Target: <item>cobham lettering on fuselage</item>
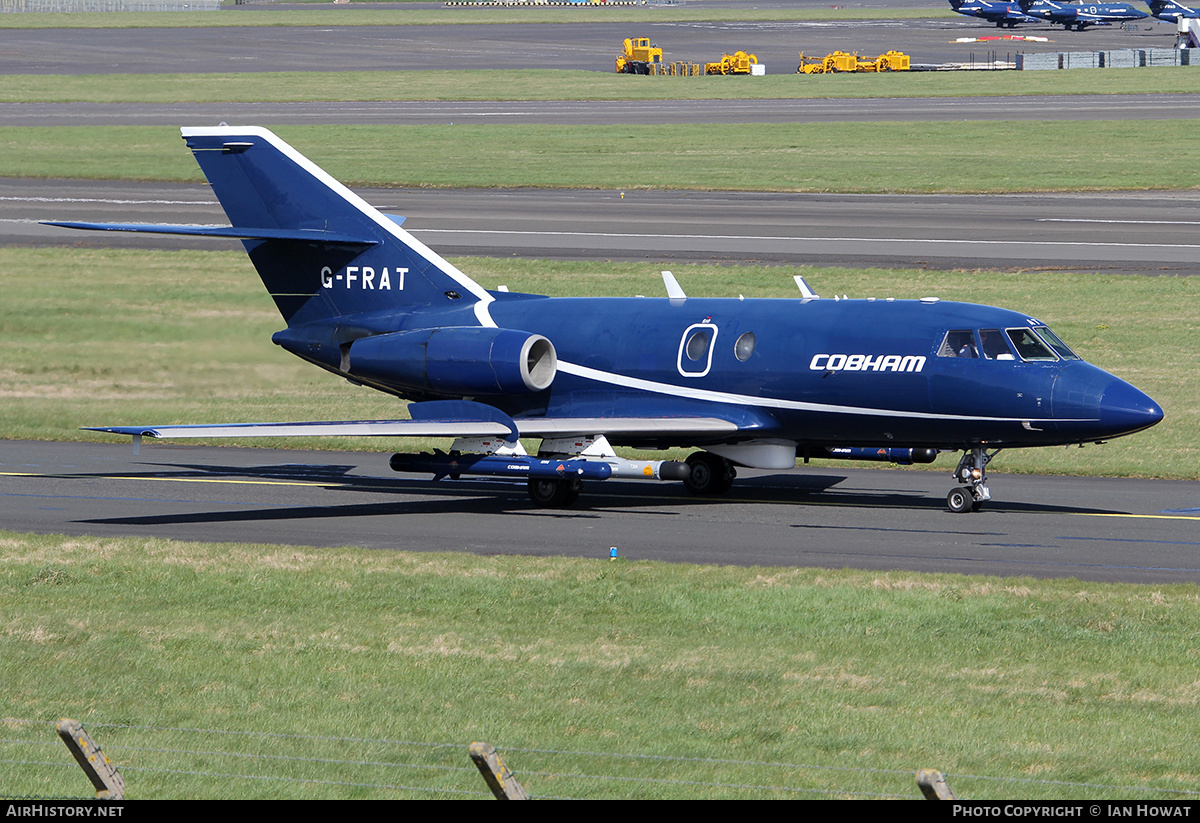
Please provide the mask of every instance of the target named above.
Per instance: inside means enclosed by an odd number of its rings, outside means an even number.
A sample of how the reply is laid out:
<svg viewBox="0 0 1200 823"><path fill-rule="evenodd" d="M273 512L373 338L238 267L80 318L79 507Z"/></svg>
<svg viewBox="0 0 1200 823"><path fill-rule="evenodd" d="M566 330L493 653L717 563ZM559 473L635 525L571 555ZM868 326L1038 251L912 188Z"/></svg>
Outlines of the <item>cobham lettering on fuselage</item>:
<svg viewBox="0 0 1200 823"><path fill-rule="evenodd" d="M825 354L813 355L809 368L815 371L876 371L919 372L923 370L926 360L926 356L903 355Z"/></svg>
<svg viewBox="0 0 1200 823"><path fill-rule="evenodd" d="M183 128L182 134L231 221L228 227L58 223L74 228L240 238L287 325L271 337L278 346L349 381L407 400L409 419L175 426L104 426L98 430L142 437L376 436L454 437L453 446L430 454L395 454L389 463L397 471L431 472L434 477L497 476L522 478L535 504L564 507L576 498L584 481L631 478L680 480L696 495L727 491L739 466L782 471L811 456L927 463L941 451L962 451L947 504L952 511L973 511L990 498L984 468L999 449L1097 442L1143 430L1163 419L1159 405L1133 386L1080 359L1048 327L1020 312L935 299L822 300L798 277L796 300L689 298L670 272L663 272L666 298L557 298L486 289L405 231L402 218L379 212L272 133L262 128ZM620 445L646 449L699 448L685 462L625 459L613 451ZM521 438L541 440L537 456L526 453Z"/></svg>

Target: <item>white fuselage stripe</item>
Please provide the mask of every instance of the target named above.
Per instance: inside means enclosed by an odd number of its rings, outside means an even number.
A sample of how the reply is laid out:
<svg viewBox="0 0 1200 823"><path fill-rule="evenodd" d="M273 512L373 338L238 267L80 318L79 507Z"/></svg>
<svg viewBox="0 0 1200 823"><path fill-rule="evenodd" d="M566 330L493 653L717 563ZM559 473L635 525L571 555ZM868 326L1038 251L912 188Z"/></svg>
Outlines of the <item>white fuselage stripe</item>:
<svg viewBox="0 0 1200 823"><path fill-rule="evenodd" d="M1085 422L1081 420L1059 420L1052 418L1022 418L943 414L815 403L752 396L680 386L616 374L578 365L560 360L557 366L560 372L595 381L664 395L708 402L763 408L810 412L865 415L898 418L915 418L954 421L1020 422Z"/></svg>

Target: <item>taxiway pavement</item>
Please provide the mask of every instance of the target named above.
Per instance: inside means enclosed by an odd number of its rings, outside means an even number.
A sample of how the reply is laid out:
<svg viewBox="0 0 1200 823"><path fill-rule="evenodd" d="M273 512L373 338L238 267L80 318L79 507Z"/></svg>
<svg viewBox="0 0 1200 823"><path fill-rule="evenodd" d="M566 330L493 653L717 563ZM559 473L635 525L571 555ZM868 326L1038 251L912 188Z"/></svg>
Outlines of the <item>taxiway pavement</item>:
<svg viewBox="0 0 1200 823"><path fill-rule="evenodd" d="M1174 47L1175 27L1151 18L1131 24L1071 32L1044 24L1030 24L1011 31L969 18L886 19L850 21L660 22L647 15L647 22L607 22L586 18L590 11L582 8L580 23L519 23L520 8L515 10L513 23L488 25L195 27L188 28L26 29L6 31L0 58L0 74L233 73L276 71L382 71L556 68L611 72L625 37L647 37L663 48L665 61L709 62L740 49L755 54L769 74L795 73L800 53L821 55L838 50L873 56L895 48L908 54L917 64L972 63L979 65L1025 53ZM1003 40L958 43L958 39L999 35L1030 35L1048 38L1046 42ZM679 78L644 78L648 82L687 82ZM353 20L354 9L346 9L347 20Z"/></svg>
<svg viewBox="0 0 1200 823"><path fill-rule="evenodd" d="M486 554L568 555L606 560L612 545L627 559L711 564L805 566L1162 583L1200 582L1200 485L1188 482L1005 475L990 471L994 500L977 514L951 514L943 506L953 460L937 471L809 467L778 475L745 471L730 493L718 499L691 498L679 483L605 481L589 484L575 507L563 510L537 509L529 502L523 483L488 480L432 481L425 476L391 473L386 454L145 445L136 457L129 445L0 441L0 522L13 531L108 536L154 536L174 539L418 551L454 550Z"/></svg>

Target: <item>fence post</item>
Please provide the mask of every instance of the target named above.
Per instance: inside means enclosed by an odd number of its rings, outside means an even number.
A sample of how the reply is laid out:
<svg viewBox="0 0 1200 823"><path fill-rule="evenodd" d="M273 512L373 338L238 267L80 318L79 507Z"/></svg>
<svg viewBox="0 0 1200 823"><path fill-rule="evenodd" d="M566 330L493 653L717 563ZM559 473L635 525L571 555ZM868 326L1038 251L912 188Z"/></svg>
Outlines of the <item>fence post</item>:
<svg viewBox="0 0 1200 823"><path fill-rule="evenodd" d="M473 742L469 748L470 756L496 798L502 800L528 800L529 796L490 744L481 742Z"/></svg>
<svg viewBox="0 0 1200 823"><path fill-rule="evenodd" d="M932 769L920 769L916 775L917 782L923 794L927 800L956 800L956 796L949 787L944 777L940 771Z"/></svg>
<svg viewBox="0 0 1200 823"><path fill-rule="evenodd" d="M57 731L95 788L97 799L123 800L125 787L123 779L116 768L78 721L64 718L57 725Z"/></svg>

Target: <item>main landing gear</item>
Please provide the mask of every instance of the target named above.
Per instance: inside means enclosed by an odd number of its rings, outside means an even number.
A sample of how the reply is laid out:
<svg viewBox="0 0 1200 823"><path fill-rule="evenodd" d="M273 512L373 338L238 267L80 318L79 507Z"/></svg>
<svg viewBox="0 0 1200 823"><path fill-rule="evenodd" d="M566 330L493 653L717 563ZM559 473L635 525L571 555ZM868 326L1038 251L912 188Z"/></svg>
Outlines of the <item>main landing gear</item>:
<svg viewBox="0 0 1200 823"><path fill-rule="evenodd" d="M711 452L697 452L690 455L685 461L690 471L683 479L684 485L690 493L700 496L714 496L728 491L737 475L735 466L728 460Z"/></svg>
<svg viewBox="0 0 1200 823"><path fill-rule="evenodd" d="M990 500L991 495L986 483L986 465L999 452L999 448L988 455L986 448L976 447L965 451L954 473L955 478L964 484L950 491L946 499L948 509L953 513L974 512L979 511L985 501Z"/></svg>
<svg viewBox="0 0 1200 823"><path fill-rule="evenodd" d="M577 479L545 479L531 478L528 482L528 493L531 500L535 505L551 508L566 508L572 505L578 498L582 489L582 482Z"/></svg>

